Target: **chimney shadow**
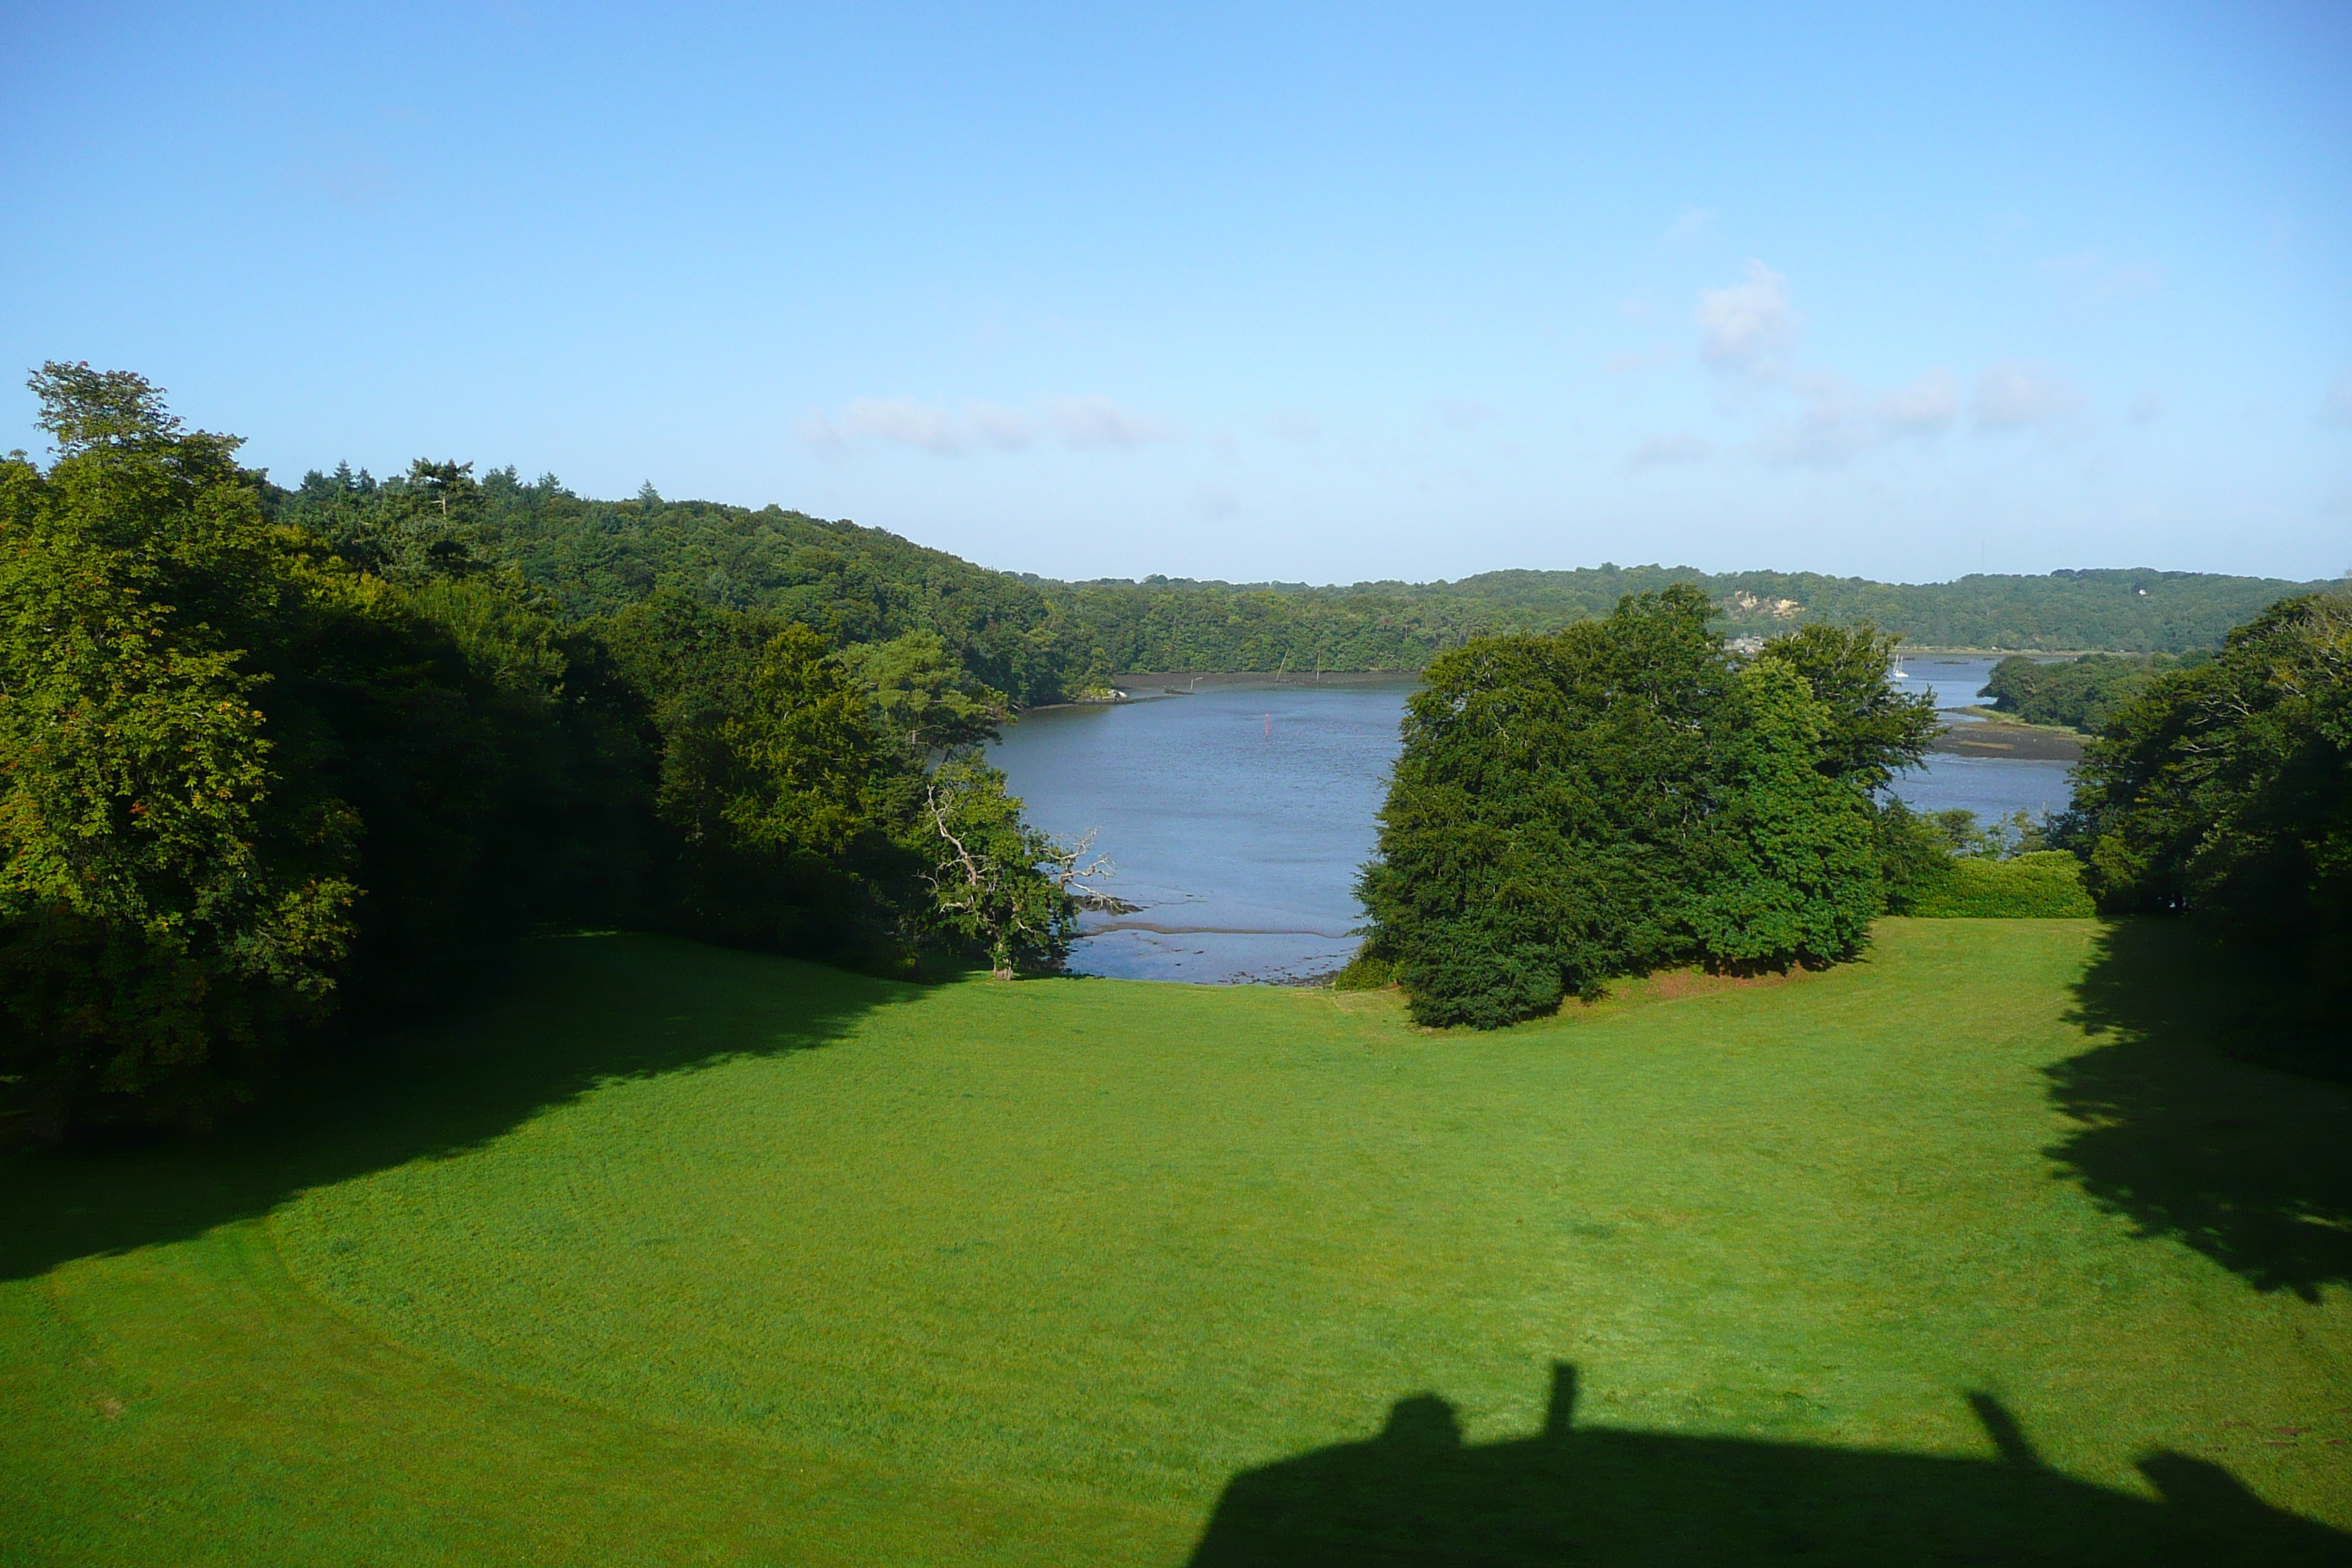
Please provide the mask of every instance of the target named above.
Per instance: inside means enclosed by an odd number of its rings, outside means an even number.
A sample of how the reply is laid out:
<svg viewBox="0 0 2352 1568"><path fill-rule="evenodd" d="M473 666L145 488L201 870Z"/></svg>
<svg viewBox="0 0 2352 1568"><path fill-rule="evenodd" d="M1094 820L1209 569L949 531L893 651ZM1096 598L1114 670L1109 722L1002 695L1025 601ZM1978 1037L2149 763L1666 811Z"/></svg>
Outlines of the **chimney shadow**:
<svg viewBox="0 0 2352 1568"><path fill-rule="evenodd" d="M1535 1568L1538 1565L1926 1564L2177 1565L2352 1564L2352 1536L2263 1503L2217 1465L2159 1452L2139 1465L2159 1497L2153 1500L2072 1479L2042 1464L2015 1419L1989 1394L1968 1396L1999 1458L1976 1459L1869 1452L1773 1442L1574 1426L1575 1369L1556 1366L1545 1430L1530 1437L1467 1445L1453 1406L1429 1393L1399 1401L1377 1437L1307 1453L1238 1475L1226 1488L1191 1559L1192 1568Z"/></svg>

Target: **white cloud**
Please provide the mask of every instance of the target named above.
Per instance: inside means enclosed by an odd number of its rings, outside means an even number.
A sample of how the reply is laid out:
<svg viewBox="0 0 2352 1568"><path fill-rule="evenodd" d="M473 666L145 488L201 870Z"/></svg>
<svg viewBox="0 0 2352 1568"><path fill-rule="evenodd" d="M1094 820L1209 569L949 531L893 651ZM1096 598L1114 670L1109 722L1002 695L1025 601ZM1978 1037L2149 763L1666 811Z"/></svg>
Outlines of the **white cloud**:
<svg viewBox="0 0 2352 1568"><path fill-rule="evenodd" d="M1066 445L1078 448L1129 448L1154 441L1167 439L1171 435L1164 422L1127 411L1107 396L1096 395L1054 401L1046 405L1046 416Z"/></svg>
<svg viewBox="0 0 2352 1568"><path fill-rule="evenodd" d="M1702 461L1710 455L1712 448L1704 439L1687 433L1644 437L1627 459L1626 468L1637 471L1656 467L1688 464Z"/></svg>
<svg viewBox="0 0 2352 1568"><path fill-rule="evenodd" d="M2153 388L2144 388L2134 398L2127 415L2129 423L2136 427L2143 427L2155 422L2166 413L2167 404L2161 394Z"/></svg>
<svg viewBox="0 0 2352 1568"><path fill-rule="evenodd" d="M838 420L829 424L835 444L843 447L869 438L898 447L910 447L946 458L964 452L964 436L947 409L907 397L854 397Z"/></svg>
<svg viewBox="0 0 2352 1568"><path fill-rule="evenodd" d="M1979 429L1997 433L2032 428L2056 430L2080 422L2085 409L2081 395L2048 367L2028 362L2006 361L1987 368L1979 379L1975 403L1975 419Z"/></svg>
<svg viewBox="0 0 2352 1568"><path fill-rule="evenodd" d="M1163 421L1131 414L1106 396L1090 395L1052 401L1039 413L988 403L969 404L960 412L911 398L855 398L837 416L814 415L800 421L795 430L804 446L826 457L840 457L867 443L908 447L942 457L961 457L977 446L1009 451L1026 449L1048 430L1073 449L1126 448L1171 437Z"/></svg>
<svg viewBox="0 0 2352 1568"><path fill-rule="evenodd" d="M1937 367L1924 374L1908 385L1881 394L1876 401L1875 412L1878 422L1891 435L1934 436L1949 427L1957 417L1960 404L1960 388L1950 372Z"/></svg>
<svg viewBox="0 0 2352 1568"><path fill-rule="evenodd" d="M1473 400L1439 399L1436 405L1439 419L1449 428L1467 429L1496 422L1501 418L1500 412L1488 405Z"/></svg>
<svg viewBox="0 0 2352 1568"><path fill-rule="evenodd" d="M1905 437L1931 438L1949 427L1958 415L1960 386L1948 371L1931 369L1904 387L1874 394L1832 373L1811 372L1792 378L1794 389L1805 399L1798 417L1767 429L1759 441L1759 454L1770 465L1836 466L1874 448Z"/></svg>
<svg viewBox="0 0 2352 1568"><path fill-rule="evenodd" d="M1612 375L1627 374L1670 363L1674 356L1671 348L1661 346L1651 350L1624 352L1609 356L1602 363L1603 374Z"/></svg>
<svg viewBox="0 0 2352 1568"><path fill-rule="evenodd" d="M1778 375L1785 367L1801 332L1802 320L1791 306L1785 278L1753 258L1748 264L1748 282L1701 290L1695 321L1701 332L1701 353L1706 363L1719 370L1761 379Z"/></svg>
<svg viewBox="0 0 2352 1568"><path fill-rule="evenodd" d="M1305 443L1318 440L1322 433L1321 422L1310 411L1294 408L1277 409L1268 419L1268 427L1276 437L1288 441Z"/></svg>
<svg viewBox="0 0 2352 1568"><path fill-rule="evenodd" d="M2155 294L2161 289L2161 278L2154 268L2138 265L2108 265L2095 253L2087 251L2044 259L2035 266L2043 278L2083 302L2093 305L2105 305Z"/></svg>
<svg viewBox="0 0 2352 1568"><path fill-rule="evenodd" d="M1816 372L1803 377L1799 386L1806 404L1797 419L1767 430L1759 445L1765 461L1775 465L1801 464L1824 467L1837 465L1879 443L1884 430L1872 415L1869 400L1860 388L1832 374Z"/></svg>
<svg viewBox="0 0 2352 1568"><path fill-rule="evenodd" d="M1232 517L1241 510L1241 503L1237 495L1228 488L1213 484L1197 487L1192 493L1190 500L1192 510L1207 520L1217 521Z"/></svg>
<svg viewBox="0 0 2352 1568"><path fill-rule="evenodd" d="M1716 215L1711 209L1695 206L1685 208L1660 236L1660 244L1674 244L1688 242L1705 235L1711 226Z"/></svg>
<svg viewBox="0 0 2352 1568"><path fill-rule="evenodd" d="M1012 450L1024 449L1033 443L1036 435L1036 420L1024 411L985 403L968 405L965 417L977 440L1000 449Z"/></svg>
<svg viewBox="0 0 2352 1568"><path fill-rule="evenodd" d="M2347 373L2334 383L2323 401L2319 416L2323 426L2342 428L2352 428L2352 373Z"/></svg>

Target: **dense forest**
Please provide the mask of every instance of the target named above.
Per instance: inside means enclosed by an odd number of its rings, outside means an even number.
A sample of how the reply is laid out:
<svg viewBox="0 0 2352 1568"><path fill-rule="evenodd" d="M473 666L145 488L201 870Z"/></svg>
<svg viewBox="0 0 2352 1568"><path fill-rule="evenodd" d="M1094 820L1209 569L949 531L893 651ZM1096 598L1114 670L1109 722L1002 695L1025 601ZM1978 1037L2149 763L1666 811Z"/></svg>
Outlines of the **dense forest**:
<svg viewBox="0 0 2352 1568"><path fill-rule="evenodd" d="M485 547L479 489L460 467L422 465L398 487L310 488L295 505L236 462L236 439L184 429L137 375L53 363L32 378L57 460L0 459L0 1109L51 1138L84 1122L201 1122L254 1094L289 1053L352 1022L409 1014L455 994L532 922L635 925L908 974L936 963L1051 963L1066 948L1092 865L1028 826L980 752L1008 700L958 656L1019 672L1024 646L954 592L992 574L941 572L936 593L859 574L878 550L794 570L835 572L836 599L742 607L659 584L599 606L562 605Z"/></svg>
<svg viewBox="0 0 2352 1568"><path fill-rule="evenodd" d="M1689 568L1611 565L1570 572L1507 571L1438 584L1241 584L1164 578L1067 583L992 571L878 530L782 510L664 500L649 488L629 501L587 500L550 477L525 482L509 468L475 478L469 465L417 462L407 474L383 480L345 468L261 490L266 515L334 541L402 538L429 513L441 547L513 571L541 591L566 623L613 615L662 589L719 609L774 614L839 643L886 640L919 628L940 635L961 667L1024 707L1103 687L1117 672L1157 670L1415 670L1477 636L1545 632L1607 614L1622 597L1685 583L1711 597L1717 630L1767 637L1798 624L1874 625L1920 647L2179 653L2217 646L2227 630L2287 594L2317 586L2263 579L2130 570L2062 572L2044 576L1969 576L1947 584L1903 585L1796 573L1704 574Z"/></svg>
<svg viewBox="0 0 2352 1568"><path fill-rule="evenodd" d="M2328 593L2284 600L2231 632L2215 657L2155 674L2116 703L2076 769L2072 807L2051 825L2051 842L2080 857L2102 913L2187 916L2242 965L2266 978L2258 1026L2273 1026L2330 1055L2336 1071L2352 1057L2352 596Z"/></svg>
<svg viewBox="0 0 2352 1568"><path fill-rule="evenodd" d="M51 363L32 378L56 460L0 459L0 1109L56 1137L76 1122L200 1122L255 1093L291 1050L452 996L534 922L627 924L902 973L979 963L1002 974L1057 961L1105 864L1031 827L982 749L1013 706L1067 698L1134 667L1423 669L1362 895L1372 923L1354 981L1401 981L1423 1023L1495 1025L1534 1015L1615 975L1686 961L1738 969L1832 963L1857 952L1876 912L2159 911L2214 916L2291 974L2282 995L2341 985L2352 915L2352 626L2340 594L2276 597L2258 580L2103 572L1905 588L1809 577L1707 578L1650 567L1339 590L1191 583L1056 584L997 573L855 524L660 499L593 503L555 484L422 460L391 481L339 469L284 489L238 463L236 438L185 430L140 376ZM1887 684L1896 633L1964 642L1974 626L2046 641L2189 648L2002 669L1998 700L2023 715L2095 729L2072 811L2042 839L1908 814L1880 787L1927 746L1936 715Z"/></svg>

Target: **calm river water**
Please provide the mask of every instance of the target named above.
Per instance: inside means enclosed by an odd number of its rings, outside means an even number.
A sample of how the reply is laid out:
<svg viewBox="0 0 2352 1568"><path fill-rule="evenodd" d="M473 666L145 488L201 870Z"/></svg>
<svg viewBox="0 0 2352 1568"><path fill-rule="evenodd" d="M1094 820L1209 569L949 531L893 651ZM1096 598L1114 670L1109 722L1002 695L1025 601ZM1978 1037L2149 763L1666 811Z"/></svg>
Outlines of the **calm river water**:
<svg viewBox="0 0 2352 1568"><path fill-rule="evenodd" d="M1361 915L1351 890L1357 869L1370 856L1409 679L1319 687L1245 682L1202 683L1196 694L1032 712L1008 727L993 755L1039 826L1072 837L1091 830L1119 868L1108 889L1141 909L1132 915L1087 917L1070 966L1085 973L1213 983L1276 982L1327 973L1347 961ZM1987 817L2055 810L2066 802L2066 763L1937 755L1895 787L1921 810L1964 805ZM1973 703L1991 660L1908 660L1906 689L1935 691L1941 708Z"/></svg>

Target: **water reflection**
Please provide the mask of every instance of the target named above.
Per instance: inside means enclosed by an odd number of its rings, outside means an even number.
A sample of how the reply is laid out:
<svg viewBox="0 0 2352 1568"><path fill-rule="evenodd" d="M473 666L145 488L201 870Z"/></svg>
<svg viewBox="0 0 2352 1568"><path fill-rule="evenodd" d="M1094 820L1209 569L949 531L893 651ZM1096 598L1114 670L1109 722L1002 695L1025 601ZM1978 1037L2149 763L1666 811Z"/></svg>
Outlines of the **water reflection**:
<svg viewBox="0 0 2352 1568"><path fill-rule="evenodd" d="M1140 910L1118 917L1090 916L1073 968L1099 974L1220 983L1298 979L1339 968L1357 945L1350 932L1362 918L1351 889L1358 868L1369 858L1410 679L1325 686L1202 683L1197 692L1116 706L1054 709L1029 714L1009 728L994 756L1041 826L1071 836L1094 828L1119 868L1113 890Z"/></svg>
<svg viewBox="0 0 2352 1568"><path fill-rule="evenodd" d="M1398 744L1397 728L1411 679L1356 680L1344 684L1277 684L1269 679L1200 683L1196 694L1173 697L1147 687L1131 704L1042 710L1008 727L993 754L1040 826L1074 837L1094 828L1120 869L1111 890L1140 909L1130 916L1088 916L1072 967L1094 974L1214 983L1297 981L1337 969L1353 951L1361 912L1352 895L1353 879L1374 847L1374 819ZM2021 809L2038 816L2065 804L2067 763L1938 754L1894 787L1916 810L1966 806L1990 819ZM1993 659L1915 657L1905 663L1905 689L1932 691L1943 709L1974 704Z"/></svg>

